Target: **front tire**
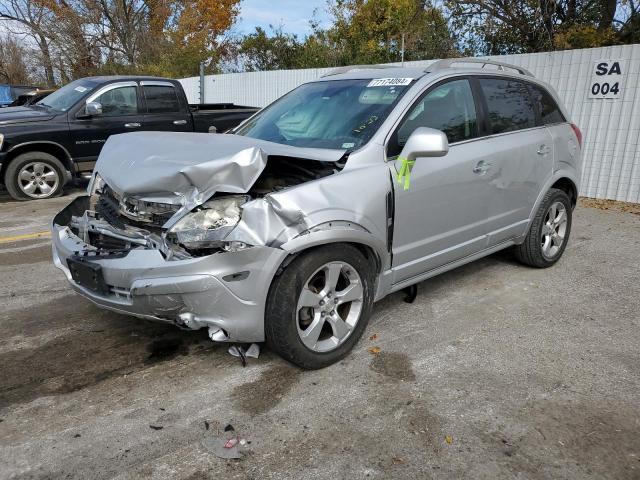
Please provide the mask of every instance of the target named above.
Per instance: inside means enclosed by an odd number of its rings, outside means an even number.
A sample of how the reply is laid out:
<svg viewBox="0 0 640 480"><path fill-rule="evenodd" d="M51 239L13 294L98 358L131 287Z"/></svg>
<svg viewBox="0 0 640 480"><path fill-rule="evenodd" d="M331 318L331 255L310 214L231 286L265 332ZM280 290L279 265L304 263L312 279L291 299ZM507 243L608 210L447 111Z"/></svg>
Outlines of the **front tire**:
<svg viewBox="0 0 640 480"><path fill-rule="evenodd" d="M546 193L534 218L524 242L514 247L514 252L517 260L527 265L538 268L546 268L552 266L560 259L568 243L572 222L572 208L570 199L564 191L557 189L551 189Z"/></svg>
<svg viewBox="0 0 640 480"><path fill-rule="evenodd" d="M65 168L57 158L48 153L35 151L21 154L15 157L8 165L5 176L5 186L9 194L13 199L21 201L49 198L57 196L62 192L65 180Z"/></svg>
<svg viewBox="0 0 640 480"><path fill-rule="evenodd" d="M265 334L268 345L285 359L305 369L319 369L335 363L346 356L361 336L367 325L373 304L375 268L356 247L346 244L335 244L317 248L302 254L290 263L279 276L275 278L270 288L265 315Z"/></svg>

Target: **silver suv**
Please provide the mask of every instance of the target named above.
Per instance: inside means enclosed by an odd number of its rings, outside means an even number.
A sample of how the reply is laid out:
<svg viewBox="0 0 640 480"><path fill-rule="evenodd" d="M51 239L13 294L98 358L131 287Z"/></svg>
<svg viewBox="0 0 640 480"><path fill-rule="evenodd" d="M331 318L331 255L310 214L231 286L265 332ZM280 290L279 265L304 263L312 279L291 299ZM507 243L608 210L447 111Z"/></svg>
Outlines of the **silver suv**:
<svg viewBox="0 0 640 480"><path fill-rule="evenodd" d="M522 68L480 60L445 60L424 69L371 66L348 67L296 88L227 134L143 132L111 136L101 152L87 195L77 198L53 219L53 258L76 291L102 307L143 318L171 322L188 329L208 328L210 339L221 342L266 342L284 358L304 368L322 368L344 357L364 332L375 301L433 276L508 247L527 265L544 268L557 262L567 245L579 179L581 135L551 88Z"/></svg>

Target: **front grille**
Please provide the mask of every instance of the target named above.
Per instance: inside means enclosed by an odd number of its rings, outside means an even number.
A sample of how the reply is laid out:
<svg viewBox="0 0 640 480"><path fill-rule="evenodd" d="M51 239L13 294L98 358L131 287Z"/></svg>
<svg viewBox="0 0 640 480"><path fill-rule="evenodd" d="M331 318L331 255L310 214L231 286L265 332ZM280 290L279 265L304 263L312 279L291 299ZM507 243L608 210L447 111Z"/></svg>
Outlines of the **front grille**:
<svg viewBox="0 0 640 480"><path fill-rule="evenodd" d="M128 225L144 228L154 227L159 229L178 211L179 205L164 203L147 202L133 197L121 199L108 185L104 185L101 190L97 193L98 197L96 203L95 209L99 216L116 228L123 229Z"/></svg>
<svg viewBox="0 0 640 480"><path fill-rule="evenodd" d="M111 189L105 185L99 194L99 197L95 207L98 214L111 225L120 229L125 229L125 224L120 215L120 204L119 200Z"/></svg>
<svg viewBox="0 0 640 480"><path fill-rule="evenodd" d="M116 251L121 250L125 250L131 248L131 244L121 239L104 235L100 233L89 232L89 243L93 246L101 250Z"/></svg>

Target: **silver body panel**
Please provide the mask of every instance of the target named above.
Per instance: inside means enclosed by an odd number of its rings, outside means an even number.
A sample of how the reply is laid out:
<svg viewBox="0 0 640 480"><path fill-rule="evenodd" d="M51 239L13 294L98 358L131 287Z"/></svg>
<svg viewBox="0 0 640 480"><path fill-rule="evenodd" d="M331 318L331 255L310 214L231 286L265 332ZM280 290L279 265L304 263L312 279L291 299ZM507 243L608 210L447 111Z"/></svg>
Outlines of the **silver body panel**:
<svg viewBox="0 0 640 480"><path fill-rule="evenodd" d="M224 240L246 244L251 248L188 259L169 259L152 246L134 248L123 258L96 258L111 289L110 295L99 295L74 283L65 262L76 253L96 250L72 232L68 225L52 222L54 263L64 272L76 291L103 307L149 319L173 321L180 315L189 314L189 328L224 329L230 341L264 341L264 310L271 280L293 255L315 246L339 241L365 245L372 253L378 269L376 301L394 291L523 240L535 212L546 191L561 177L579 185L580 149L569 122L452 143L445 157L417 158L411 176L411 188L405 191L394 182L400 162L386 160L386 149L391 134L417 98L431 86L444 79L486 74L476 69L439 69L427 74L417 69L392 68L376 70L357 70L317 80L405 77L417 78L367 144L348 155L345 167L333 174L252 199L242 207L241 219ZM163 227L167 228L216 193L246 193L264 169L270 155L337 163L345 151L298 148L233 135L141 133L112 136L102 151L95 170L111 188L122 196L173 197L181 207ZM545 87L563 109L551 87L533 78L492 70L487 75L521 79ZM480 174L473 171L481 160L490 166ZM395 206L389 216L389 201Z"/></svg>

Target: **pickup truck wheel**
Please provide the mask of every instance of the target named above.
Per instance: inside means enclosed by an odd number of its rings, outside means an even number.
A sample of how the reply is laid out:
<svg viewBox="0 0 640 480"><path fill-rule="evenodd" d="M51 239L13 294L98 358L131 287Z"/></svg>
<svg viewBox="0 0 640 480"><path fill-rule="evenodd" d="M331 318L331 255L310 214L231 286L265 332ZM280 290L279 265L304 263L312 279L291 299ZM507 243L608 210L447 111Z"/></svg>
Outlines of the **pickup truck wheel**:
<svg viewBox="0 0 640 480"><path fill-rule="evenodd" d="M564 191L557 189L550 189L546 194L531 224L530 229L523 243L514 247L515 258L520 262L533 267L542 268L550 267L560 259L566 247L570 234L572 222L572 212L571 201Z"/></svg>
<svg viewBox="0 0 640 480"><path fill-rule="evenodd" d="M265 332L268 345L285 359L305 369L319 369L335 363L347 355L361 336L367 325L372 309L374 290L374 268L359 250L351 245L335 244L314 249L297 257L272 283L267 302L265 321Z"/></svg>
<svg viewBox="0 0 640 480"><path fill-rule="evenodd" d="M11 197L17 200L25 200L42 199L57 196L62 192L65 178L64 174L65 168L57 158L45 152L26 152L15 157L8 165L5 176L5 186Z"/></svg>

